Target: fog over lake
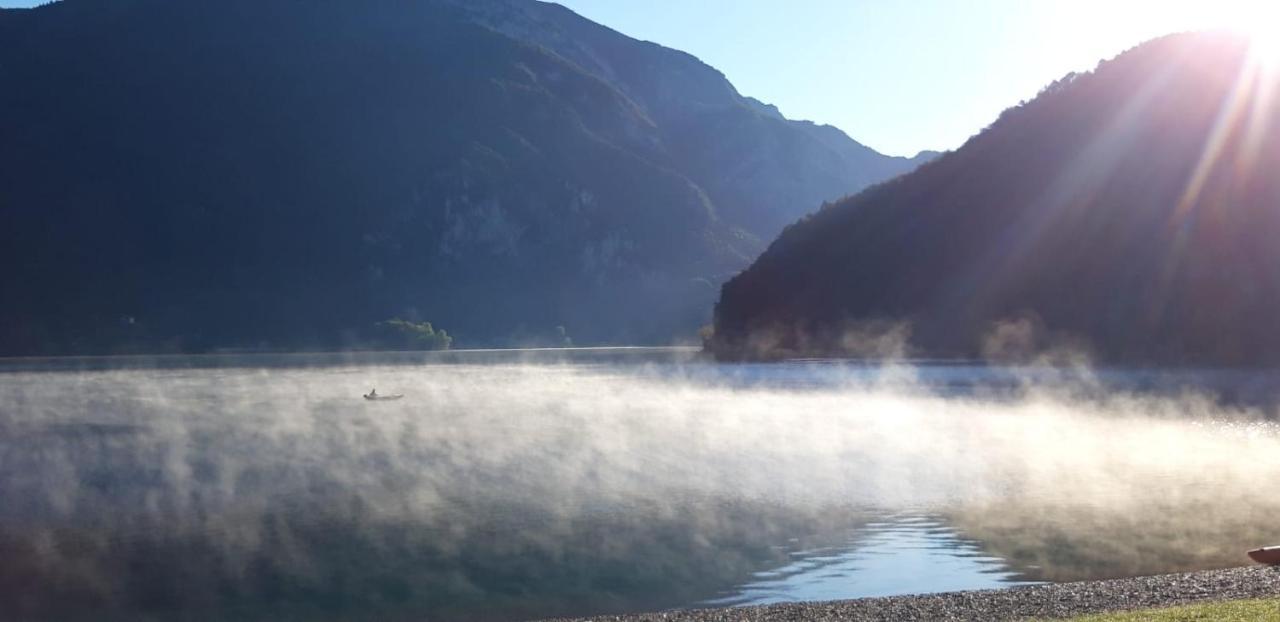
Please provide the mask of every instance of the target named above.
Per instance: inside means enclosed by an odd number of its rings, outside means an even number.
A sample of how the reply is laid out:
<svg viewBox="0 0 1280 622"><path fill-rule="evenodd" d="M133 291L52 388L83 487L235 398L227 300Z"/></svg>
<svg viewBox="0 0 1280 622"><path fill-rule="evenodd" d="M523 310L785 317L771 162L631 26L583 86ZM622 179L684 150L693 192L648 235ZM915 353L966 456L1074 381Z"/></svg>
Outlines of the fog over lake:
<svg viewBox="0 0 1280 622"><path fill-rule="evenodd" d="M1280 444L1265 373L1015 369L902 362L871 365L837 360L722 366L677 349L562 352L263 356L144 359L12 360L0 370L0 617L41 620L170 618L203 619L514 619L796 599L839 598L1120 576L1239 565L1246 549L1272 542L1279 501L1262 487L1280 475ZM371 403L360 396L374 387L403 400Z"/></svg>

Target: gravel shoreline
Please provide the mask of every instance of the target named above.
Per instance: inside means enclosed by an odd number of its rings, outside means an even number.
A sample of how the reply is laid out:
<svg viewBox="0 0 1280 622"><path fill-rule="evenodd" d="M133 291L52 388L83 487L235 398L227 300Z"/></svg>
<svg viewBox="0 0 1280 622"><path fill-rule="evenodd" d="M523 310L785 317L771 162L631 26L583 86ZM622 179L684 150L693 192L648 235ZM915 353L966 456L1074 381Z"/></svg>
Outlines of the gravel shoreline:
<svg viewBox="0 0 1280 622"><path fill-rule="evenodd" d="M1002 589L808 603L791 603L763 606L675 611L581 618L596 622L722 622L861 621L882 620L905 621L929 620L972 621L1019 620L1029 618L1058 618L1094 613L1171 606L1198 602L1280 596L1280 567L1250 566L1229 569L1111 580L1064 583Z"/></svg>

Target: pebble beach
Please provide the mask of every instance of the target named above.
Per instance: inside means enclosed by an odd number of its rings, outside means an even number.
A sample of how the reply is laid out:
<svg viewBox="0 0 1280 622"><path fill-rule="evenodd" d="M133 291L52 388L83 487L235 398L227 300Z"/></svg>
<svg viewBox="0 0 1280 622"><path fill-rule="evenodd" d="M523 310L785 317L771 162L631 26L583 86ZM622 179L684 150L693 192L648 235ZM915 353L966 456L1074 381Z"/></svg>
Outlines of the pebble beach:
<svg viewBox="0 0 1280 622"><path fill-rule="evenodd" d="M1250 566L1226 569L1110 580L1049 584L1015 588L823 602L790 603L761 606L686 610L585 618L579 620L595 622L685 622L916 621L936 620L955 621L992 621L1066 618L1086 614L1173 606L1209 601L1280 597L1280 567Z"/></svg>

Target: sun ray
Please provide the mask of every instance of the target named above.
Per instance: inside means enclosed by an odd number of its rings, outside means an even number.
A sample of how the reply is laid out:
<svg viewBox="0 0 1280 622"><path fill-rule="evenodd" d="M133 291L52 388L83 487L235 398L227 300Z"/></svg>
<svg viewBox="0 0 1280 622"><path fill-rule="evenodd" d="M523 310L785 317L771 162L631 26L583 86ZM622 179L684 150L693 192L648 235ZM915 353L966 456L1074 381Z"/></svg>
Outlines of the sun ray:
<svg viewBox="0 0 1280 622"><path fill-rule="evenodd" d="M1196 203L1210 174L1218 163L1229 137L1236 132L1244 113L1250 106L1258 79L1257 73L1251 68L1252 62L1245 62L1242 66L1230 95L1223 103L1216 120L1205 142L1201 155L1173 214L1173 225L1181 222Z"/></svg>
<svg viewBox="0 0 1280 622"><path fill-rule="evenodd" d="M1257 36L1253 38L1250 58L1257 84L1254 90L1245 129L1246 133L1236 164L1236 173L1241 183L1247 183L1256 171L1258 157L1275 117L1280 111L1277 106L1276 94L1280 78L1280 49L1275 40ZM1259 44L1265 40L1270 42L1260 49Z"/></svg>

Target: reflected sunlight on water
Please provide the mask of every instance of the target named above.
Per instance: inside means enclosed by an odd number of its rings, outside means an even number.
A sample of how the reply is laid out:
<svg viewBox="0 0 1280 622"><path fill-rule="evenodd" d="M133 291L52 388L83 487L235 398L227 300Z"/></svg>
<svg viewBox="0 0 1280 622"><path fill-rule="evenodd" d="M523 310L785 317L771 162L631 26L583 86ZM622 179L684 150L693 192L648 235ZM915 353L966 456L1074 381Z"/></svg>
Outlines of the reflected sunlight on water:
<svg viewBox="0 0 1280 622"><path fill-rule="evenodd" d="M866 524L853 533L851 541L845 546L792 553L794 561L782 567L756 573L751 581L727 596L708 601L706 605L759 605L785 602L830 600L1007 587L1039 583L1023 579L1000 558L985 554L978 543L964 540L939 517L905 514L891 516Z"/></svg>

